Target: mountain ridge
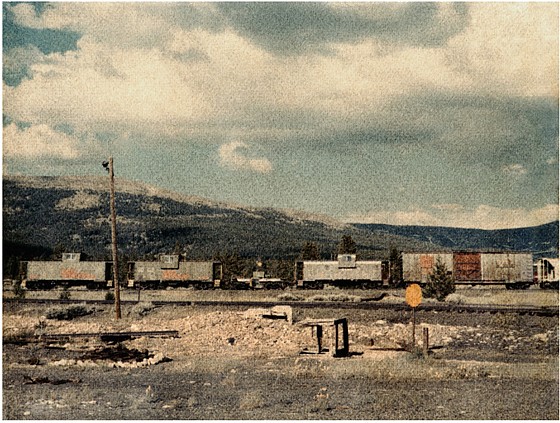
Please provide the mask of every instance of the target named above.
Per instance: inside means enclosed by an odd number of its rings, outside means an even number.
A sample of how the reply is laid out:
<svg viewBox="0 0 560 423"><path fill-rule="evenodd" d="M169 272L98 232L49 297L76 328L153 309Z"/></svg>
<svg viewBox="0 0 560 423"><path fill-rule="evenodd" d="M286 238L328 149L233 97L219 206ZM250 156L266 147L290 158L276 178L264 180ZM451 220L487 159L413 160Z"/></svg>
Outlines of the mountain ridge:
<svg viewBox="0 0 560 423"><path fill-rule="evenodd" d="M559 220L545 223L545 224L528 227L509 229L482 229L411 225L361 224L355 224L357 227L377 232L385 232L400 235L427 242L434 242L438 245L456 250L489 250L512 251L528 251L537 256L545 256L549 254L553 256L558 256L559 235Z"/></svg>
<svg viewBox="0 0 560 423"><path fill-rule="evenodd" d="M370 224L347 224L330 217L294 210L248 207L178 193L139 182L115 178L119 251L128 257L134 258L147 257L180 249L193 259L208 259L223 253L236 253L243 257L275 258L292 260L297 259L305 242L314 242L318 247L322 259L332 258L343 235L353 236L361 259L387 259L392 248L402 251L419 251L463 249L522 249L548 255L558 254L558 221L532 228L494 230ZM109 182L108 177L51 177L3 176L3 231L4 259L11 254L19 258L31 259L38 255L45 257L63 249L83 252L96 259L110 259Z"/></svg>
<svg viewBox="0 0 560 423"><path fill-rule="evenodd" d="M287 258L296 258L307 241L317 243L321 257L331 257L343 235L352 235L363 257L387 258L389 247L401 248L406 245L413 249L427 248L424 243L389 234L378 234L363 230L328 217L294 210L246 207L207 200L199 197L186 196L140 183L120 179L115 182L119 249L124 254L136 257L168 252L178 246L195 258L208 258L225 251L236 252L243 256ZM4 243L26 243L47 248L81 251L98 258L109 257L110 245L108 177L3 177Z"/></svg>

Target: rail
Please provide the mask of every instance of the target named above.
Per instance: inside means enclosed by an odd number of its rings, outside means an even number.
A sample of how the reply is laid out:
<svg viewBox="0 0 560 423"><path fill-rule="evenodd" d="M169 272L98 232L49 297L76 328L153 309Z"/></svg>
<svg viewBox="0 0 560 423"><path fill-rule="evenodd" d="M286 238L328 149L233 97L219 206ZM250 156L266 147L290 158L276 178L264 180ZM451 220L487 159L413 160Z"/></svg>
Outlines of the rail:
<svg viewBox="0 0 560 423"><path fill-rule="evenodd" d="M362 302L337 302L315 301L196 301L162 301L152 300L151 303L155 306L191 306L214 307L218 306L225 307L271 307L279 305L287 305L296 308L323 308L376 310L383 309L408 311L410 307L404 303ZM492 305L483 305L435 303L423 303L416 308L416 312L428 312L432 311L443 312L470 313L506 313L525 314L545 316L559 316L559 307L552 307ZM55 299L25 299L3 298L4 303L56 304L99 304L114 305L113 300L87 300L71 299L67 300ZM121 305L136 305L138 301L121 301Z"/></svg>

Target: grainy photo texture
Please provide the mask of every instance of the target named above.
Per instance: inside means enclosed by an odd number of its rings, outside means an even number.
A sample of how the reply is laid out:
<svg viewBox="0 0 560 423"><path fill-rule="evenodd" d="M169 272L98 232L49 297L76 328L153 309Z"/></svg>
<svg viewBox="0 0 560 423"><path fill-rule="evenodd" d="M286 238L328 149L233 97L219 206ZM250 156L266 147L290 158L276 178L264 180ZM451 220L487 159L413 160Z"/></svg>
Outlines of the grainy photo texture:
<svg viewBox="0 0 560 423"><path fill-rule="evenodd" d="M558 178L558 93L559 3L357 2L3 2L2 183L3 292L2 311L2 418L14 420L559 420Z"/></svg>

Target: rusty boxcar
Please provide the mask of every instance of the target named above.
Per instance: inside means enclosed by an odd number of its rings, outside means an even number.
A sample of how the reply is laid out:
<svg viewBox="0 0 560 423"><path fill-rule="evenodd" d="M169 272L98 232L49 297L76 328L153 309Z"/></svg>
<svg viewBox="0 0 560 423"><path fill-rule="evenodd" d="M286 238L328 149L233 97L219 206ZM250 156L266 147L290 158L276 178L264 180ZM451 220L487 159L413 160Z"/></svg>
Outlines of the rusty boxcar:
<svg viewBox="0 0 560 423"><path fill-rule="evenodd" d="M453 266L453 254L451 253L440 252L422 253L406 253L402 252L402 261L403 281L408 284L413 283L425 284L429 280L429 276L433 274L433 270L438 260L445 264L448 270L451 270Z"/></svg>
<svg viewBox="0 0 560 423"><path fill-rule="evenodd" d="M447 268L456 284L485 285L504 285L508 289L517 289L530 287L532 283L532 253L512 252L476 252L456 251L451 253L403 253L403 280L406 284L415 283L425 284L433 273L434 268L438 258Z"/></svg>
<svg viewBox="0 0 560 423"><path fill-rule="evenodd" d="M548 289L546 288L559 289L559 275L558 270L559 262L559 258L540 258L535 264L535 271L536 281L542 289Z"/></svg>
<svg viewBox="0 0 560 423"><path fill-rule="evenodd" d="M319 289L323 288L325 284L342 287L350 287L371 288L388 283L389 271L389 267L388 262L380 261L362 261L356 260L356 255L352 254L338 255L337 261L296 261L295 276L297 287L302 288L314 288Z"/></svg>
<svg viewBox="0 0 560 423"><path fill-rule="evenodd" d="M83 261L81 253L63 253L61 261L32 261L22 262L20 271L22 282L22 286L28 289L49 289L59 286L69 287L72 286L84 286L90 289L99 289L113 286L112 279L112 262L100 261Z"/></svg>
<svg viewBox="0 0 560 423"><path fill-rule="evenodd" d="M128 263L127 286L131 288L137 287L150 288L164 288L168 286L177 287L183 286L184 287L191 286L202 289L213 288L218 288L221 286L222 272L222 266L220 262L208 261L186 261L183 255L176 254L174 255L160 255L158 261L137 261Z"/></svg>

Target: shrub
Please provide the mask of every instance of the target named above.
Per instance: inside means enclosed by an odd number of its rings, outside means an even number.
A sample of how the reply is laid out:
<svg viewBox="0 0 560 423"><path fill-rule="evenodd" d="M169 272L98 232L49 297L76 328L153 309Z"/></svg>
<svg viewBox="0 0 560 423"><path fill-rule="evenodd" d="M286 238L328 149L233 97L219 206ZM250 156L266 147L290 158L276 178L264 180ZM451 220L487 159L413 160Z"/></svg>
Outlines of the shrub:
<svg viewBox="0 0 560 423"><path fill-rule="evenodd" d="M429 276L429 280L423 290L424 296L428 298L435 298L439 301L444 301L447 296L455 292L455 282L448 271L447 267L438 257L433 274Z"/></svg>
<svg viewBox="0 0 560 423"><path fill-rule="evenodd" d="M114 293L111 291L107 291L105 295L105 300L108 301L114 301L115 299Z"/></svg>
<svg viewBox="0 0 560 423"><path fill-rule="evenodd" d="M26 294L26 291L22 286L21 280L18 279L13 282L12 289L15 298L17 299L21 299L25 298Z"/></svg>
<svg viewBox="0 0 560 423"><path fill-rule="evenodd" d="M240 398L239 403L239 408L242 410L252 410L257 409L263 407L265 403L262 396L259 392L252 391L245 394Z"/></svg>
<svg viewBox="0 0 560 423"><path fill-rule="evenodd" d="M325 294L323 295L316 295L309 298L309 301L315 301L336 302L361 302L361 296L342 294Z"/></svg>
<svg viewBox="0 0 560 423"><path fill-rule="evenodd" d="M130 312L129 315L136 315L140 317L147 315L149 312L155 308L154 304L151 302L140 302L133 307Z"/></svg>
<svg viewBox="0 0 560 423"><path fill-rule="evenodd" d="M68 287L64 287L60 294L59 298L62 300L69 300L71 296L71 294L69 290L68 291Z"/></svg>
<svg viewBox="0 0 560 423"><path fill-rule="evenodd" d="M285 293L281 294L276 298L280 301L302 301L305 299L302 297L292 293Z"/></svg>
<svg viewBox="0 0 560 423"><path fill-rule="evenodd" d="M467 304L468 302L467 297L464 297L466 296L455 293L451 293L453 294L448 295L445 301L449 303L456 304Z"/></svg>
<svg viewBox="0 0 560 423"><path fill-rule="evenodd" d="M71 320L77 317L84 316L92 313L91 310L82 305L73 305L68 307L50 310L47 312L46 317L47 319L60 320Z"/></svg>

